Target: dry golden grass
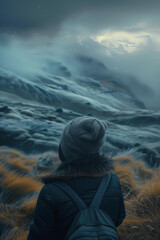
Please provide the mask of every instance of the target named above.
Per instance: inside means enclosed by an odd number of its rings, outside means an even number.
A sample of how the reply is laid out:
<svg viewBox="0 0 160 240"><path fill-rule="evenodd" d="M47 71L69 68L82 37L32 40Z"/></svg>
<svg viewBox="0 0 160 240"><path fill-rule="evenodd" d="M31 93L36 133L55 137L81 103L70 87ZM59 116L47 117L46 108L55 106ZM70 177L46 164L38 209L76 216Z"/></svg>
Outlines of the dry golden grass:
<svg viewBox="0 0 160 240"><path fill-rule="evenodd" d="M27 216L31 216L33 214L36 204L37 200L37 196L36 198L34 198L24 202L21 206L21 212L22 212Z"/></svg>
<svg viewBox="0 0 160 240"><path fill-rule="evenodd" d="M127 167L123 167L122 165L115 164L115 172L118 176L120 180L122 188L123 194L124 192L124 197L125 199L129 199L131 197L136 195L137 193L137 185L134 178L134 174L132 170L131 169Z"/></svg>
<svg viewBox="0 0 160 240"><path fill-rule="evenodd" d="M43 185L39 182L35 180L29 176L17 174L18 173L8 171L8 170L1 166L1 173L3 174L3 178L1 180L1 186L7 190L11 191L14 195L22 195L27 194L33 191L39 192Z"/></svg>
<svg viewBox="0 0 160 240"><path fill-rule="evenodd" d="M2 236L1 240L14 240L12 239L17 240L26 240L28 235L28 230L26 231L27 230L23 230L23 228L16 227L14 228Z"/></svg>
<svg viewBox="0 0 160 240"><path fill-rule="evenodd" d="M143 163L140 163L136 171L137 175L134 175L136 185L137 193L130 198L125 201L125 203L127 214L126 218L123 223L118 230L120 235L122 239L127 240L135 240L139 239L146 240L152 240L150 239L159 240L160 238L160 183L159 185L160 179L160 175L159 168L155 171L146 168ZM135 168L131 168L134 173L135 173ZM139 180L143 179L143 181Z"/></svg>
<svg viewBox="0 0 160 240"><path fill-rule="evenodd" d="M26 164L25 160L21 160L20 158L15 158L8 160L8 164L14 169L14 168L18 170L25 171L31 171L32 169L32 167Z"/></svg>
<svg viewBox="0 0 160 240"><path fill-rule="evenodd" d="M27 157L15 151L9 150L0 150L0 179L2 190L2 202L0 205L0 229L2 226L2 233L0 237L0 240L26 240L28 235L29 224L33 216L39 192L43 185L41 184L40 180L42 176L50 171L51 168L37 167L36 162L39 157ZM114 158L115 171L119 177L122 187L124 193L127 216L123 223L118 229L121 239L126 240L160 240L160 174L159 169L156 170L148 169L143 162L136 160L129 156L121 156ZM59 159L55 163L56 165Z"/></svg>
<svg viewBox="0 0 160 240"><path fill-rule="evenodd" d="M1 182L1 186L7 193L6 195L13 201L18 199L20 198L24 195L26 195L32 192L39 192L43 185L38 181L34 178L28 175L24 174L24 171L30 173L32 173L33 169L33 158L29 167L29 161L24 156L19 154L19 153L9 150L8 151L8 152L0 150L0 170ZM4 158L4 153L6 153L5 157ZM12 168L9 167L12 166Z"/></svg>
<svg viewBox="0 0 160 240"><path fill-rule="evenodd" d="M0 153L2 153L6 155L4 156L9 155L10 155L14 157L23 157L24 158L24 156L22 156L22 154L16 151L7 149L7 150L0 149Z"/></svg>
<svg viewBox="0 0 160 240"><path fill-rule="evenodd" d="M0 220L8 226L17 227L23 226L24 225L26 220L25 219L26 216L19 210L19 208L12 206L12 207L8 205L1 204L0 207L1 208L0 211Z"/></svg>

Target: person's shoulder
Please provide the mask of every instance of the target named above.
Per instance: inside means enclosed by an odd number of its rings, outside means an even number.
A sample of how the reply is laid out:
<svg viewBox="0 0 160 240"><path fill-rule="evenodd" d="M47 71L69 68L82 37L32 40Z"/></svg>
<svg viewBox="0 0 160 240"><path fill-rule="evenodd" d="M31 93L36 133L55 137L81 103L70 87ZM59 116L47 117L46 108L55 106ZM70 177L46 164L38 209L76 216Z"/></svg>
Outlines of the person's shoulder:
<svg viewBox="0 0 160 240"><path fill-rule="evenodd" d="M119 178L116 173L110 172L112 173L110 173L112 177L112 181L113 181L119 185L120 185L120 181Z"/></svg>
<svg viewBox="0 0 160 240"><path fill-rule="evenodd" d="M40 192L42 196L45 195L49 195L47 194L51 195L53 193L54 195L55 192L59 192L59 189L56 185L56 183L60 182L57 180L49 182L44 183L44 184Z"/></svg>
<svg viewBox="0 0 160 240"><path fill-rule="evenodd" d="M56 184L57 183L59 183L59 180L54 180L56 181L46 182L44 186L45 187L43 187L45 191L57 191L59 189Z"/></svg>
<svg viewBox="0 0 160 240"><path fill-rule="evenodd" d="M54 182L50 182L45 184L42 188L39 195L39 199L45 202L47 202L51 205L57 206L55 205L58 204L59 200L64 198L64 194L63 193L54 183L56 183L56 181Z"/></svg>

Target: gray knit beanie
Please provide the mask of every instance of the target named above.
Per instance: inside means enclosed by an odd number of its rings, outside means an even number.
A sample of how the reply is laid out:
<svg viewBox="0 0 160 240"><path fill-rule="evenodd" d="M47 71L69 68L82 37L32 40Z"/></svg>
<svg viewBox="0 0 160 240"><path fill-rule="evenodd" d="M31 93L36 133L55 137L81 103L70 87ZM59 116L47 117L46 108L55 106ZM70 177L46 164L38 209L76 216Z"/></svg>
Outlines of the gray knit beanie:
<svg viewBox="0 0 160 240"><path fill-rule="evenodd" d="M83 117L77 117L67 124L63 132L60 143L60 150L61 150L65 160L73 160L78 158L81 157L92 155L99 152L100 148L103 144L105 140L106 125L105 122L99 120L93 117L87 116Z"/></svg>

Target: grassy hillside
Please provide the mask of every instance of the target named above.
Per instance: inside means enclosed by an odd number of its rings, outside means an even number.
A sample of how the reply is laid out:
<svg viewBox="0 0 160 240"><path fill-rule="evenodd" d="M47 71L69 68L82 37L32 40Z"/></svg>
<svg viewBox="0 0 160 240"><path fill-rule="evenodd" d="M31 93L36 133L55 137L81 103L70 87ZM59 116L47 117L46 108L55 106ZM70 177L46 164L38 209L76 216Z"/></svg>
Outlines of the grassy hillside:
<svg viewBox="0 0 160 240"><path fill-rule="evenodd" d="M47 159L53 160L53 168L58 162L57 156L51 154L49 155L27 157L18 152L10 150L0 150L0 240L26 240L28 234L29 224L32 218L34 211L38 194L43 185L41 182L41 177L47 174L51 171L51 167L44 167L43 162ZM126 240L139 240L137 239L146 240L159 240L160 232L160 174L159 169L152 170L147 168L144 163L129 156L120 156L114 158L115 171L120 179L125 200L125 204L127 212L127 216L124 222L118 229L121 239Z"/></svg>

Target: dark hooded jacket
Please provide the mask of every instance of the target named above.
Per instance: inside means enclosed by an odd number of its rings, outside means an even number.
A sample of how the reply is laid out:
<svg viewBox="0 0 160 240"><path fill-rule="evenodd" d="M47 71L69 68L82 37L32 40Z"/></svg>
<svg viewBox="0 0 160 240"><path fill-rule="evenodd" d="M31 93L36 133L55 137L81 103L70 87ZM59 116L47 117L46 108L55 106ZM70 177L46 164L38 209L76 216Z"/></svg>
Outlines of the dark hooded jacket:
<svg viewBox="0 0 160 240"><path fill-rule="evenodd" d="M90 161L79 164L78 163L74 164L71 162L66 162L61 164L56 171L52 175L44 177L43 180L45 184L42 189L40 193L38 198L34 216L30 226L30 231L27 240L63 240L65 237L73 220L78 212L77 208L70 198L61 190L54 184L58 182L64 181L74 190L87 205L91 203L103 177L109 173L111 169L111 161L105 158L105 160L102 158L95 162L90 162ZM120 225L125 217L125 210L123 196L121 189L120 183L118 177L113 173L111 173L111 180L109 186L102 199L100 207L103 210L107 212L117 227Z"/></svg>

